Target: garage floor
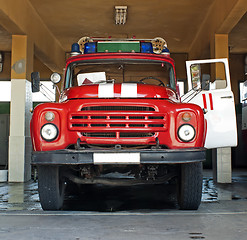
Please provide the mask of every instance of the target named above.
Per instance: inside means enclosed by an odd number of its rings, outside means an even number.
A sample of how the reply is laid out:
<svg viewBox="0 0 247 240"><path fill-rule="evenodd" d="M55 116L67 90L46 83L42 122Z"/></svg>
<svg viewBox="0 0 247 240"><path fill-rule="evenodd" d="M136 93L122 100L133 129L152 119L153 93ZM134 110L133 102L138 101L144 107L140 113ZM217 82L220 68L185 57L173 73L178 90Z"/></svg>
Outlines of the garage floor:
<svg viewBox="0 0 247 240"><path fill-rule="evenodd" d="M159 239L234 239L246 239L247 233L247 171L233 171L233 184L214 184L211 171L204 171L204 182L202 203L198 211L179 211L175 202L175 192L173 186L158 186L112 187L100 187L88 188L79 196L72 193L66 198L65 211L55 212L44 212L40 207L36 182L32 181L24 184L0 184L0 239L84 239Z"/></svg>

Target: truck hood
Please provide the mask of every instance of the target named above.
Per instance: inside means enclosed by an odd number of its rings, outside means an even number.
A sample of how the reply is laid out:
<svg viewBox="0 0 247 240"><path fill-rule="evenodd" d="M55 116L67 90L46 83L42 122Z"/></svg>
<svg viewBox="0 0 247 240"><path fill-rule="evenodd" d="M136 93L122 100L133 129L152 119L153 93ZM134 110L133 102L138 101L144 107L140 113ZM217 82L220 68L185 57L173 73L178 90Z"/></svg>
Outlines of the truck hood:
<svg viewBox="0 0 247 240"><path fill-rule="evenodd" d="M65 90L62 95L60 99L74 99L97 98L141 98L162 99L169 99L173 101L178 101L175 91L170 88L166 87L159 86L146 84L132 83L124 83L120 84L108 83L103 83L99 84L84 85L76 87L72 87Z"/></svg>

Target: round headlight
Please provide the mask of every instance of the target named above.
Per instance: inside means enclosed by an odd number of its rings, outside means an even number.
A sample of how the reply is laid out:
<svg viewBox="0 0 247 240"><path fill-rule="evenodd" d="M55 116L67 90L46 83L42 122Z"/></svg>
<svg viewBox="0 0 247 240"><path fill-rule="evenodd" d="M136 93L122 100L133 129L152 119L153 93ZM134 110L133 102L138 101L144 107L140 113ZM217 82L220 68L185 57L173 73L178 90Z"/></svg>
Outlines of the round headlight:
<svg viewBox="0 0 247 240"><path fill-rule="evenodd" d="M45 119L48 121L53 121L55 117L55 114L52 112L46 112L45 115Z"/></svg>
<svg viewBox="0 0 247 240"><path fill-rule="evenodd" d="M181 125L178 130L178 135L179 139L183 141L184 142L188 142L194 139L196 133L194 128L193 126L188 124L183 124L185 125Z"/></svg>
<svg viewBox="0 0 247 240"><path fill-rule="evenodd" d="M56 139L58 135L58 130L57 126L53 124L48 123L44 125L43 125L41 129L41 136L44 140L48 141L52 141Z"/></svg>
<svg viewBox="0 0 247 240"><path fill-rule="evenodd" d="M53 73L50 78L53 83L56 84L59 82L60 82L61 78L61 75L58 73Z"/></svg>

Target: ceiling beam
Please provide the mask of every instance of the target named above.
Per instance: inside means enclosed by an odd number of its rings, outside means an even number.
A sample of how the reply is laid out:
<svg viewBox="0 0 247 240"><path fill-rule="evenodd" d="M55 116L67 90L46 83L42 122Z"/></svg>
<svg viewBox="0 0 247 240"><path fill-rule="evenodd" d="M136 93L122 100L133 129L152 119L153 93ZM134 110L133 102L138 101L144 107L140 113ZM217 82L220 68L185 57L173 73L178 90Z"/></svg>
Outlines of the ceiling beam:
<svg viewBox="0 0 247 240"><path fill-rule="evenodd" d="M210 43L214 37L215 34L219 33L224 34L228 34L239 21L245 13L247 9L246 0L215 0L212 5L209 9L207 14L196 35L192 43L188 54L190 59L197 59L204 58L207 53L210 57Z"/></svg>
<svg viewBox="0 0 247 240"><path fill-rule="evenodd" d="M33 41L35 48L34 54L49 68L54 71L62 72L65 62L65 52L59 42L47 27L29 1L30 0L7 0L0 0L0 24L12 35L27 35L30 40Z"/></svg>
<svg viewBox="0 0 247 240"><path fill-rule="evenodd" d="M243 17L247 10L247 5L246 0L238 0L231 10L231 11L226 17L219 28L218 29L216 33L219 34L229 34L232 30L237 24L241 19Z"/></svg>

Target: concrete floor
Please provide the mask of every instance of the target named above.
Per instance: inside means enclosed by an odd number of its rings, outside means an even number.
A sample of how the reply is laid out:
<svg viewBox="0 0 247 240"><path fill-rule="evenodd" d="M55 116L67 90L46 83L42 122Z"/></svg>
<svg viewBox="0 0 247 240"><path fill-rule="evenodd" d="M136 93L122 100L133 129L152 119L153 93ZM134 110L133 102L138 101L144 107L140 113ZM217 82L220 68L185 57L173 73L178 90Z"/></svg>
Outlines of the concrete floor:
<svg viewBox="0 0 247 240"><path fill-rule="evenodd" d="M149 239L155 240L166 239L216 239L218 240L247 239L247 172L243 171L237 171L233 173L233 184L219 184L215 185L212 179L211 171L204 171L204 182L202 203L198 211L184 211L178 210L175 202L174 188L168 186L164 190L164 186L136 187L127 188L111 187L104 187L89 189L80 196L72 195L66 199L64 211L54 212L43 212L40 206L37 189L37 183L32 181L24 184L12 184L0 183L0 239L67 239L79 240L90 239L115 239L140 239L144 240Z"/></svg>

